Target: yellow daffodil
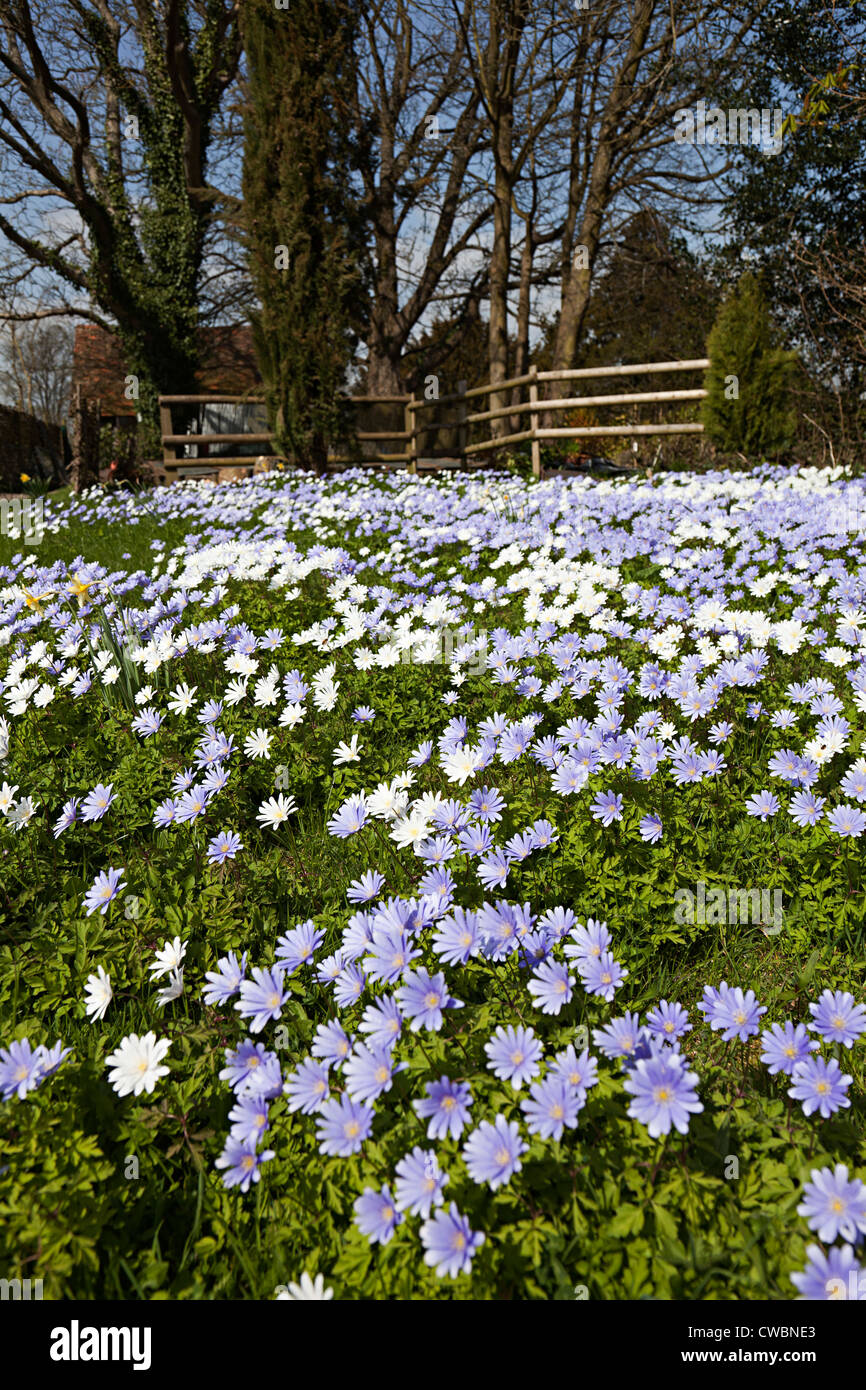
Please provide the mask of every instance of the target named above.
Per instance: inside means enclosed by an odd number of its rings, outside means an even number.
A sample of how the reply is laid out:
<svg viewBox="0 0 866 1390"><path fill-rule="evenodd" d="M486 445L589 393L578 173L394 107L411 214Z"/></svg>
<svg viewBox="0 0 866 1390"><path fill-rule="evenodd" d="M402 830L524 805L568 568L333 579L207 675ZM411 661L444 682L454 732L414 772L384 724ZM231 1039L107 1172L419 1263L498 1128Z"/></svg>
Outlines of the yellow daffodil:
<svg viewBox="0 0 866 1390"><path fill-rule="evenodd" d="M41 604L52 596L53 591L47 591L43 593L37 594L32 593L22 586L22 593L29 609L42 613Z"/></svg>
<svg viewBox="0 0 866 1390"><path fill-rule="evenodd" d="M75 576L69 582L68 586L70 593L77 598L79 607L83 607L89 596L89 589L97 582L96 580L84 581Z"/></svg>

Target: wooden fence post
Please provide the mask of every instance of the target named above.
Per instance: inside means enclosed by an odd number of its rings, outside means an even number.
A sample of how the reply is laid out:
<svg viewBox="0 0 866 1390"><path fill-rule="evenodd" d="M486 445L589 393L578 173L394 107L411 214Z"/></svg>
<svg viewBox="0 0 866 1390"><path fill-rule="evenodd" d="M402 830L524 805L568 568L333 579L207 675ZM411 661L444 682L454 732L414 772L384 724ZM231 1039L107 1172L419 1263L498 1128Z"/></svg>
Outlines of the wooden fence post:
<svg viewBox="0 0 866 1390"><path fill-rule="evenodd" d="M468 442L467 405L465 395L468 385L468 380L460 380L457 384L457 390L461 397L458 407L458 419L457 442L461 466L466 468L466 449Z"/></svg>
<svg viewBox="0 0 866 1390"><path fill-rule="evenodd" d="M408 456L408 471L417 475L417 445L415 396L414 392L406 403L404 413L404 430L410 433L406 443L406 452Z"/></svg>
<svg viewBox="0 0 866 1390"><path fill-rule="evenodd" d="M172 420L172 411L170 405L160 403L160 431L163 438L173 433ZM177 446L173 444L169 445L162 443L163 463L174 462L178 459Z"/></svg>
<svg viewBox="0 0 866 1390"><path fill-rule="evenodd" d="M532 475L537 478L541 477L540 445L537 435L539 424L539 417L537 409L533 409L530 413L530 426L532 431L531 448ZM537 406L538 399L537 367L534 363L529 370L531 378L529 385L529 401L533 406Z"/></svg>

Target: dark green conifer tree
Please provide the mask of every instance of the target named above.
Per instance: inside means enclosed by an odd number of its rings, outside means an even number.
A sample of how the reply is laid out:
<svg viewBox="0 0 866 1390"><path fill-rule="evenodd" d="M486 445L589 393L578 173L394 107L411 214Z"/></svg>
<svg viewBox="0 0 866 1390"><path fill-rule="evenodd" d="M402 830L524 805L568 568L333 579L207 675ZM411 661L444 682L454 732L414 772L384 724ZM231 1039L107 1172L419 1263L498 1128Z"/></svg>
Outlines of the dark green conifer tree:
<svg viewBox="0 0 866 1390"><path fill-rule="evenodd" d="M722 450L741 453L750 459L776 458L790 447L796 431L796 415L793 405L792 392L797 355L774 347L767 305L758 279L747 271L720 308L706 346L711 365L705 374L704 387L709 392L702 405L702 419L709 439Z"/></svg>

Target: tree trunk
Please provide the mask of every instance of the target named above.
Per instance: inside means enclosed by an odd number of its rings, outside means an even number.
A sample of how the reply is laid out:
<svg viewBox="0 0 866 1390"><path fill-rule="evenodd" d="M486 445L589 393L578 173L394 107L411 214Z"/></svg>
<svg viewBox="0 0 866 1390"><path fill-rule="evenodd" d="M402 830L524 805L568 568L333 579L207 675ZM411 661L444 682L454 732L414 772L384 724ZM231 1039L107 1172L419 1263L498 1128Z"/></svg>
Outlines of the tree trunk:
<svg viewBox="0 0 866 1390"><path fill-rule="evenodd" d="M533 225L534 221L534 207L527 222L527 229L521 257L520 279L517 322L517 337L514 368L514 374L518 377L525 375L528 369L529 359L530 298L534 251ZM521 415L511 416L511 432L519 432ZM512 393L512 404L519 404L523 388L515 387Z"/></svg>
<svg viewBox="0 0 866 1390"><path fill-rule="evenodd" d="M596 149L592 162L588 189L577 246L565 248L567 272L563 278L562 302L553 351L553 370L567 370L573 365L580 333L588 306L593 262L596 257L610 197L614 158L624 119L635 99L635 86L655 7L655 0L639 0L632 15L628 48L621 67L614 80L603 112ZM579 165L573 158L571 177L573 184L581 184L582 174ZM573 188L570 192L569 209L577 205ZM574 255L580 248L586 248L586 255Z"/></svg>
<svg viewBox="0 0 866 1390"><path fill-rule="evenodd" d="M99 482L98 464L99 424L98 407L91 401L84 399L79 385L76 390L71 418L70 441L72 455L70 465L70 484L74 493L79 493L84 489Z"/></svg>
<svg viewBox="0 0 866 1390"><path fill-rule="evenodd" d="M316 430L312 436L310 446L310 461L316 473L322 476L326 471L328 449L326 441L321 431Z"/></svg>
<svg viewBox="0 0 866 1390"><path fill-rule="evenodd" d="M563 370L573 367L580 333L589 302L593 261L597 253L606 195L600 191L595 198L592 191L581 223L578 249L586 248L585 265L583 255L575 258L570 270L563 299L554 343L552 369Z"/></svg>
<svg viewBox="0 0 866 1390"><path fill-rule="evenodd" d="M513 191L516 174L513 149L515 75L523 34L530 8L528 0L497 0L489 9L489 31L484 74L481 84L483 99L491 129L494 170L493 239L489 276L490 317L488 347L490 385L496 385L508 378L508 289L511 255L511 226ZM510 431L506 416L490 421L491 438L502 438ZM505 391L491 393L489 409L498 409L508 405Z"/></svg>
<svg viewBox="0 0 866 1390"><path fill-rule="evenodd" d="M400 395L405 393L399 366L400 355L397 343L390 337L383 341L381 337L376 340L371 337L368 346L366 394L377 396ZM397 359L393 360L387 353L397 349Z"/></svg>
<svg viewBox="0 0 866 1390"><path fill-rule="evenodd" d="M393 181L388 172L393 162L393 147L390 138L384 133L380 142L380 185L373 208L373 218L375 230L375 274L367 340L367 393L373 395L403 394L400 363L405 341L405 329L400 319L397 258L397 238L394 209Z"/></svg>
<svg viewBox="0 0 866 1390"><path fill-rule="evenodd" d="M493 227L493 244L490 266L489 369L490 384L494 385L508 378L508 287L511 246L511 186L502 157L506 144L510 150L511 124L508 120L506 132L500 127L500 157L497 161ZM492 439L502 437L508 433L507 419L503 416L490 421ZM489 409L498 409L508 404L505 393L493 392L489 399Z"/></svg>

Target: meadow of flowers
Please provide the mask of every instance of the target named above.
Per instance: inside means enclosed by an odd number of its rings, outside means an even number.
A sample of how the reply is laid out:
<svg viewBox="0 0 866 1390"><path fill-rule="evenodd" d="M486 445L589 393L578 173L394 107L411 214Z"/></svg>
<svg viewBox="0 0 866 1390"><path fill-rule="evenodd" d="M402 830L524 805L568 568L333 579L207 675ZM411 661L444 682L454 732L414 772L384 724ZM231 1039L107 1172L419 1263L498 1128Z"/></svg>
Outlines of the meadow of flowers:
<svg viewBox="0 0 866 1390"><path fill-rule="evenodd" d="M265 474L228 487L189 482L148 493L100 492L48 503L40 545L0 539L0 1270L43 1280L46 1298L866 1299L866 1179L863 847L866 815L866 485L836 472L765 467L750 473L672 474L642 482L527 481L508 475ZM753 889L782 905L769 920L729 909Z"/></svg>

